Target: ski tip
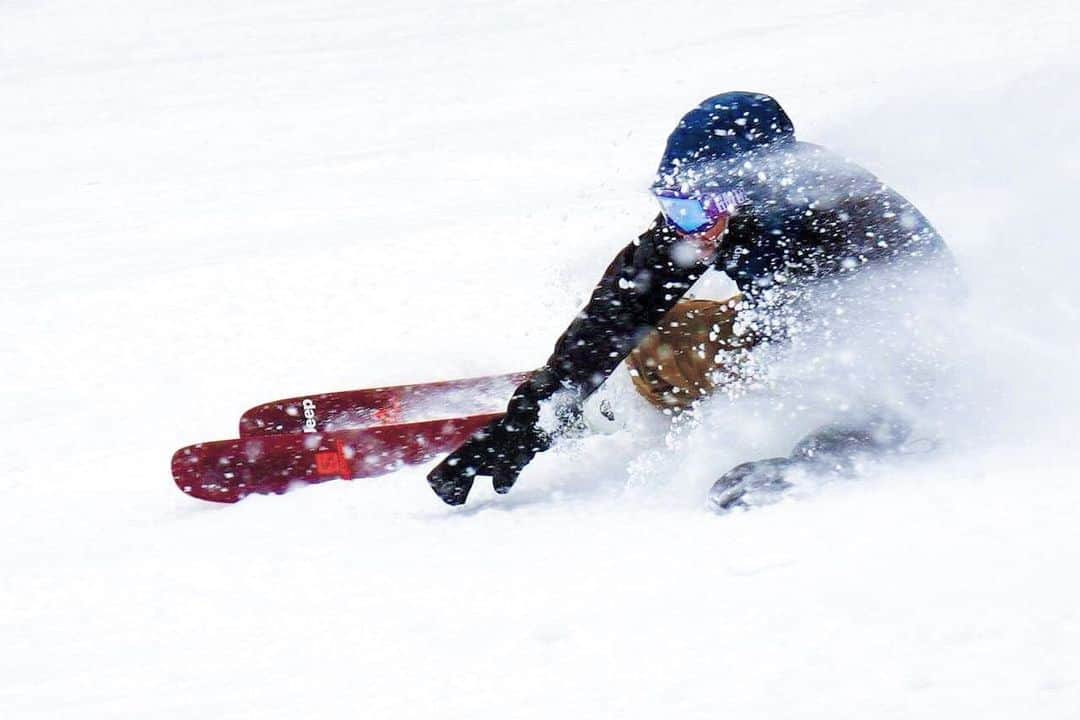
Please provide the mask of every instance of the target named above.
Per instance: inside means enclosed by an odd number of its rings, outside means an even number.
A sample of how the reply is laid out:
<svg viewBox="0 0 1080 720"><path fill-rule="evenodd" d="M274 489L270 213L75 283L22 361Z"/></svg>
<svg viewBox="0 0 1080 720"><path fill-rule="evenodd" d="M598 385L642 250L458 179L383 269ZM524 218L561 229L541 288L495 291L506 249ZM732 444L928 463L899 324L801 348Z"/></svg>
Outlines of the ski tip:
<svg viewBox="0 0 1080 720"><path fill-rule="evenodd" d="M269 403L250 408L241 415L238 425L240 437L244 437L279 433L284 432L298 432L304 429L304 419L298 403L290 403L286 401Z"/></svg>
<svg viewBox="0 0 1080 720"><path fill-rule="evenodd" d="M173 454L171 462L172 475L175 483L180 490L191 497L201 500L220 503L236 503L244 497L242 489L231 483L224 472L207 466L207 459L201 451L201 445L193 445L179 449Z"/></svg>

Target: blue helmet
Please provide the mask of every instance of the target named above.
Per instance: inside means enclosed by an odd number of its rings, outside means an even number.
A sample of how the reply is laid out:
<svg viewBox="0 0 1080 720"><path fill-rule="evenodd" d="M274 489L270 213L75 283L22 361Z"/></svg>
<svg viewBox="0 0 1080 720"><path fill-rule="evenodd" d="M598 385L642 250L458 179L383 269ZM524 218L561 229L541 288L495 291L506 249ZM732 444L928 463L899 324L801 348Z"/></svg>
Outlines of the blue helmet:
<svg viewBox="0 0 1080 720"><path fill-rule="evenodd" d="M733 168L749 155L759 155L766 151L795 142L794 128L792 122L776 100L766 94L735 91L716 95L705 100L685 115L668 138L664 154L658 168L654 189L673 188L687 183L687 171L694 175L693 168L711 168L706 174L716 178L717 171L724 167Z"/></svg>

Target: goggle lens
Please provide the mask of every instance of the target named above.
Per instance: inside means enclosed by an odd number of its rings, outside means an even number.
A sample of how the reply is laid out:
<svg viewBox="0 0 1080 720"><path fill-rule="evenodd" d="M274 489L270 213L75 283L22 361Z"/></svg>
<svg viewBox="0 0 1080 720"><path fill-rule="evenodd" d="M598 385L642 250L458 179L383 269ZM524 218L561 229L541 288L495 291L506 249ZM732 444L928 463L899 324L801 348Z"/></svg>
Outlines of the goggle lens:
<svg viewBox="0 0 1080 720"><path fill-rule="evenodd" d="M695 233L706 229L716 224L722 217L732 214L736 208L747 200L746 193L742 189L726 190L706 194L699 198L685 198L656 194L665 217L684 233Z"/></svg>
<svg viewBox="0 0 1080 720"><path fill-rule="evenodd" d="M690 233L703 229L715 223L715 219L709 217L701 201L697 199L689 199L666 197L660 196L658 200L665 216L683 232Z"/></svg>

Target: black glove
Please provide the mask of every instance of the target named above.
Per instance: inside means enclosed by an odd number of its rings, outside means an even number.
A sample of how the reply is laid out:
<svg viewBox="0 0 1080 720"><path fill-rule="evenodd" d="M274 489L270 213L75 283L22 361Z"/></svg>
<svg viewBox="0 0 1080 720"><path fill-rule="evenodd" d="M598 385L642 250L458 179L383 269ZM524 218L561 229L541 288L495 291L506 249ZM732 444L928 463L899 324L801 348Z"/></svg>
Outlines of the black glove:
<svg viewBox="0 0 1080 720"><path fill-rule="evenodd" d="M494 490L501 494L510 491L522 469L539 453L551 446L551 439L544 431L538 428L535 421L515 421L508 415L495 421L474 435L441 463L428 476L428 482L437 495L446 503L452 505L464 504L476 476L492 476Z"/></svg>

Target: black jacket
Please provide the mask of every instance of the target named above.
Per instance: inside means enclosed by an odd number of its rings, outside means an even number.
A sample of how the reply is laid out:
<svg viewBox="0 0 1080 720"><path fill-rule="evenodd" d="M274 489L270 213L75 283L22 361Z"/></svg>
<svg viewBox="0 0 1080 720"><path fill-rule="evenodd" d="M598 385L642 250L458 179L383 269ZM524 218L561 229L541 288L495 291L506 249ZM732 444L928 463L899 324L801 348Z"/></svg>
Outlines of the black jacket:
<svg viewBox="0 0 1080 720"><path fill-rule="evenodd" d="M953 265L949 252L931 224L911 203L867 171L815 145L795 142L747 165L742 177L749 204L731 219L712 262L690 257L679 249L682 239L660 214L641 236L621 250L606 270L589 301L560 338L544 367L519 388L507 411L510 418L524 423L537 421L538 402L564 389L583 399L593 392L711 265L731 277L751 304L771 295L770 310L783 306L786 292L824 282L841 282L869 267L903 263L913 270Z"/></svg>

